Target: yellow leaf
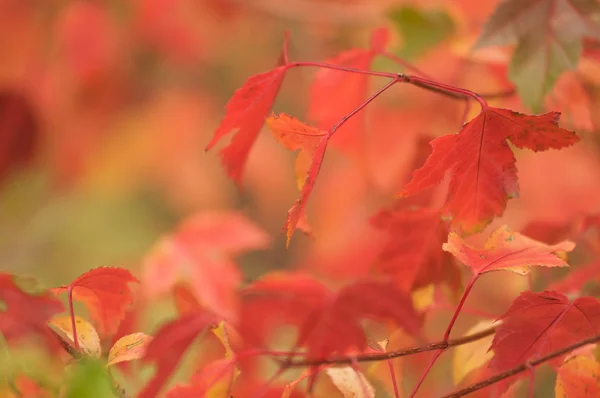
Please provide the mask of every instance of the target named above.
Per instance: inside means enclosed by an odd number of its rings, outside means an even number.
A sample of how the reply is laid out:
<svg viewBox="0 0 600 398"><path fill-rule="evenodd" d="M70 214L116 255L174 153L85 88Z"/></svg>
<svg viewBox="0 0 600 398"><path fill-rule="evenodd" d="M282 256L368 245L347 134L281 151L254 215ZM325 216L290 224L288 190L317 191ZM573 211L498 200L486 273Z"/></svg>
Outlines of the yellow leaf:
<svg viewBox="0 0 600 398"><path fill-rule="evenodd" d="M555 396L558 398L573 398L600 397L600 364L595 360L586 356L576 356L569 359L559 368L555 388Z"/></svg>
<svg viewBox="0 0 600 398"><path fill-rule="evenodd" d="M452 367L453 379L455 385L459 384L464 377L472 371L480 367L489 361L494 355L493 351L488 351L494 336L492 333L491 335L468 344L460 345L455 348ZM471 335L489 329L494 323L494 321L488 320L479 322L469 329L465 335Z"/></svg>
<svg viewBox="0 0 600 398"><path fill-rule="evenodd" d="M342 394L344 398L356 398L360 397L365 398L373 398L375 395L375 389L361 372L356 371L347 365L346 367L339 367L326 369L326 372L336 387Z"/></svg>
<svg viewBox="0 0 600 398"><path fill-rule="evenodd" d="M142 333L134 333L122 337L114 344L109 353L107 367L121 362L135 360L141 358L145 353L148 344L152 341L152 337Z"/></svg>
<svg viewBox="0 0 600 398"><path fill-rule="evenodd" d="M435 289L434 284L430 284L423 287L413 292L411 296L413 303L414 307L417 311L421 311L427 308L432 305L434 301L434 297Z"/></svg>
<svg viewBox="0 0 600 398"><path fill-rule="evenodd" d="M99 358L101 355L101 349L100 340L97 332L93 325L83 318L75 315L75 328L77 332L77 338L82 354L94 358ZM54 318L49 321L49 326L58 333L61 338L75 348L73 337L73 331L71 317L69 316L60 316Z"/></svg>

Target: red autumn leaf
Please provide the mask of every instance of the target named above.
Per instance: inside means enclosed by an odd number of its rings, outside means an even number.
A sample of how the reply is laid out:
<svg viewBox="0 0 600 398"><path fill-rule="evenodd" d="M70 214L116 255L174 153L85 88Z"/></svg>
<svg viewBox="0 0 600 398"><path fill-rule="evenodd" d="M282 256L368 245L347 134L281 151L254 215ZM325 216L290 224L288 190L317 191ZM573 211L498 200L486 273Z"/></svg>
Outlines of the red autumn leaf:
<svg viewBox="0 0 600 398"><path fill-rule="evenodd" d="M490 349L494 351L494 356L491 361L490 366L495 369L502 371L520 364L527 360L539 357L600 333L600 302L593 297L580 297L572 302L565 296L557 292L549 291L538 293L526 291L516 298L506 312L501 318L502 322L498 327Z"/></svg>
<svg viewBox="0 0 600 398"><path fill-rule="evenodd" d="M147 256L144 262L143 274L144 286L149 296L153 297L170 293L179 280L184 280L188 283L197 301L212 312L234 322L237 315L237 289L241 281L241 274L236 264L232 261L232 257L245 250L264 248L269 244L270 238L264 231L241 214L232 212L208 212L195 214L183 221L174 233L163 238Z"/></svg>
<svg viewBox="0 0 600 398"><path fill-rule="evenodd" d="M241 88L236 91L226 106L226 113L209 144L207 145L206 150L211 148L233 130L238 129L229 145L220 151L220 156L229 176L239 185L241 184L242 173L250 151L263 125L265 117L271 108L283 80L285 73L288 68L287 61L287 53L288 37L286 36L282 58L285 64L277 67L267 72L250 77Z"/></svg>
<svg viewBox="0 0 600 398"><path fill-rule="evenodd" d="M600 261L596 261L575 269L570 272L563 278L549 286L549 289L566 294L575 293L581 291L587 283L600 280Z"/></svg>
<svg viewBox="0 0 600 398"><path fill-rule="evenodd" d="M347 286L334 293L323 284L306 274L301 273L291 274L273 273L245 288L242 292L243 306L239 332L251 343L264 345L266 339L281 323L294 325L299 329L295 347L306 347L310 358L323 358L335 353L343 354L352 349L364 350L368 347L361 321L366 318L378 321L391 320L412 334L419 334L421 319L414 309L410 297L394 287L391 283L365 280Z"/></svg>
<svg viewBox="0 0 600 398"><path fill-rule="evenodd" d="M50 339L50 334L48 333L47 322L55 315L62 312L64 308L61 302L47 292L40 294L32 293L28 293L18 286L13 275L0 273L0 332L7 341L17 339L30 333L38 333Z"/></svg>
<svg viewBox="0 0 600 398"><path fill-rule="evenodd" d="M184 353L192 343L200 334L211 326L216 325L220 320L213 315L202 311L196 311L173 321L163 326L155 333L154 338L147 347L145 355L141 360L145 362L154 362L157 366L156 371L153 377L139 394L137 398L153 398L157 396L182 357Z"/></svg>
<svg viewBox="0 0 600 398"><path fill-rule="evenodd" d="M357 107L365 100L369 86L369 75L350 73L332 69L321 68L316 74L314 81L311 87L308 115L308 119L321 129L326 131L339 121L343 116ZM371 37L369 49L353 49L345 51L333 58L325 61L326 63L342 67L369 70L374 59L379 52L383 51L389 39L389 33L387 29L381 28L374 31ZM337 146L347 151L355 151L364 147L365 120L364 113L351 119L340 128L341 133L332 142Z"/></svg>
<svg viewBox="0 0 600 398"><path fill-rule="evenodd" d="M422 168L415 171L412 180L400 191L399 196L409 196L439 184L448 172L450 176L450 184L446 202L442 209L443 216L451 220L452 229L465 233L477 232L490 223L494 217L502 215L508 199L518 197L519 193L516 160L508 144L508 140L517 147L540 151L552 148L559 149L576 143L579 139L573 132L558 127L559 113L554 112L538 116L525 115L510 110L487 107L475 118L466 124L459 133L440 137L431 142L433 151Z"/></svg>
<svg viewBox="0 0 600 398"><path fill-rule="evenodd" d="M568 265L560 256L566 252L573 250L575 244L569 241L564 241L555 245L547 245L512 231L506 226L502 226L491 234L483 248L479 249L468 244L459 236L455 233L449 233L448 242L443 244L443 250L448 251L464 264L471 268L474 275L478 275L492 271L505 270L524 275L528 273L531 266L558 267L568 267Z"/></svg>
<svg viewBox="0 0 600 398"><path fill-rule="evenodd" d="M406 207L399 202L395 208L381 211L371 218L371 224L377 229L386 233L386 244L379 254L374 264L374 269L378 272L392 277L398 287L406 291L425 286L433 282L448 281L452 284L456 285L460 279L460 272L451 260L450 255L441 249L442 245L447 238L447 230L442 224L439 211L430 209Z"/></svg>
<svg viewBox="0 0 600 398"><path fill-rule="evenodd" d="M267 119L267 124L277 139L288 149L301 151L296 164L297 181L301 181L298 172L305 172L305 177L302 183L297 183L301 189L301 193L299 198L288 212L288 216L283 229L286 233L288 247L292 236L299 222L303 216L306 204L309 198L321 167L329 139L331 134L318 129L312 126L305 124L294 118L286 114L282 114L278 116L273 115ZM310 157L310 166L306 167Z"/></svg>
<svg viewBox="0 0 600 398"><path fill-rule="evenodd" d="M128 283L140 283L128 270L116 267L100 267L91 270L79 276L70 284L53 289L56 295L71 290L74 299L81 301L86 305L91 317L96 322L99 335L106 336L113 334L117 329L120 322L124 317L128 306L133 300L132 292Z"/></svg>

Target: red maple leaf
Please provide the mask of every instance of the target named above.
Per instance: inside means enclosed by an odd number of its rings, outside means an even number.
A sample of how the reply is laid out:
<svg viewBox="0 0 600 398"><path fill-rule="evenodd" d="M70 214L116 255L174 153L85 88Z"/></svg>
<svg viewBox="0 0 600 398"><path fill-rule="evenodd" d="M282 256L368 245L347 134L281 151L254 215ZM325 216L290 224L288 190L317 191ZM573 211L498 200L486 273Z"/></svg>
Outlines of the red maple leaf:
<svg viewBox="0 0 600 398"><path fill-rule="evenodd" d="M343 354L353 349L364 350L367 346L367 340L361 322L364 318L379 321L391 320L412 334L418 335L421 323L421 318L414 309L410 297L394 287L391 283L365 280L347 286L334 293L323 284L306 274L300 273L291 274L273 273L245 288L242 292L243 305L240 326L240 332L247 342L263 346L269 336L282 324L294 325L299 329L295 347L307 347L309 358L323 358L335 353Z"/></svg>
<svg viewBox="0 0 600 398"><path fill-rule="evenodd" d="M386 232L386 244L379 254L374 264L374 268L377 272L391 276L398 287L406 291L421 287L433 282L440 282L446 280L457 286L461 274L451 259L450 255L442 250L441 248L447 237L447 231L441 220L439 211L431 209L406 207L403 203L398 203L393 209L382 210L371 218L371 223L376 229Z"/></svg>
<svg viewBox="0 0 600 398"><path fill-rule="evenodd" d="M48 333L47 322L55 315L62 312L64 308L61 302L47 292L39 294L34 293L30 294L21 289L15 282L15 276L3 272L0 276L0 304L3 308L0 312L0 332L5 340L10 341L19 338L30 333L38 333L48 339L52 336Z"/></svg>
<svg viewBox="0 0 600 398"><path fill-rule="evenodd" d="M470 268L475 276L492 271L505 270L514 272L521 275L527 275L531 266L560 267L568 267L568 264L560 257L566 252L573 250L575 244L569 241L564 241L554 245L547 245L511 231L507 226L502 226L491 234L483 248L479 249L468 244L459 236L455 233L449 233L448 242L443 244L443 249L453 254L457 259Z"/></svg>
<svg viewBox="0 0 600 398"><path fill-rule="evenodd" d="M250 151L264 123L264 119L271 108L283 80L285 73L288 68L287 61L287 54L288 36L286 36L282 56L283 64L267 72L250 77L241 88L236 91L226 106L226 113L205 150L210 150L214 145L233 130L238 129L229 145L220 151L220 156L229 176L239 185L241 184L242 173Z"/></svg>
<svg viewBox="0 0 600 398"><path fill-rule="evenodd" d="M277 139L288 149L301 151L296 162L296 176L301 193L299 198L288 212L288 216L283 229L286 233L287 240L286 245L289 245L293 234L299 222L303 216L306 204L309 198L320 170L325 154L327 146L331 133L323 131L307 124L301 122L293 117L285 114L277 116L273 115L267 119L267 124Z"/></svg>
<svg viewBox="0 0 600 398"><path fill-rule="evenodd" d="M565 296L557 292L549 291L538 293L526 291L516 298L506 312L501 317L502 322L498 327L490 349L495 351L489 366L497 370L504 370L518 365L526 361L544 355L600 333L600 302L593 297L580 297L572 302ZM560 362L561 358L554 361Z"/></svg>
<svg viewBox="0 0 600 398"><path fill-rule="evenodd" d="M350 73L332 69L321 68L316 74L311 88L308 115L308 119L322 130L328 130L346 114L361 104L366 97L369 86L369 75ZM377 54L383 51L389 40L389 33L386 28L375 29L371 36L369 49L353 49L345 51L334 57L325 61L327 64L363 70L369 70ZM341 132L332 143L344 150L349 151L364 148L365 117L361 115L353 118L340 128Z"/></svg>
<svg viewBox="0 0 600 398"><path fill-rule="evenodd" d="M156 397L176 367L184 353L201 332L218 323L220 320L213 315L201 310L186 315L180 318L170 322L161 327L156 333L153 339L148 346L144 357L142 360L146 362L155 362L157 366L155 374L140 393L137 398L152 398Z"/></svg>
<svg viewBox="0 0 600 398"><path fill-rule="evenodd" d="M196 299L203 307L224 318L234 321L237 315L237 289L241 281L241 274L232 257L245 250L263 248L269 244L270 238L262 229L251 222L241 214L233 212L208 212L192 215L182 222L175 232L161 239L155 247L145 258L143 272L144 287L150 297L169 294L179 280L186 280Z"/></svg>
<svg viewBox="0 0 600 398"><path fill-rule="evenodd" d="M140 283L128 270L116 267L100 267L91 270L79 276L70 284L53 289L56 296L66 291L72 292L72 298L83 302L88 310L92 319L96 322L98 331L101 335L108 336L115 332L124 316L128 306L133 300L132 292L128 283Z"/></svg>
<svg viewBox="0 0 600 398"><path fill-rule="evenodd" d="M494 217L502 215L508 199L518 197L519 191L515 157L508 144L507 140L517 147L540 151L552 148L559 149L576 143L580 139L572 132L558 127L559 113L553 112L538 116L525 115L509 110L490 107L486 107L457 134L447 135L435 139L431 143L433 149L424 166L414 172L411 181L400 191L399 196L409 196L439 184L448 172L450 176L450 184L446 202L442 209L442 215L451 220L452 229L465 233L477 232L490 223Z"/></svg>

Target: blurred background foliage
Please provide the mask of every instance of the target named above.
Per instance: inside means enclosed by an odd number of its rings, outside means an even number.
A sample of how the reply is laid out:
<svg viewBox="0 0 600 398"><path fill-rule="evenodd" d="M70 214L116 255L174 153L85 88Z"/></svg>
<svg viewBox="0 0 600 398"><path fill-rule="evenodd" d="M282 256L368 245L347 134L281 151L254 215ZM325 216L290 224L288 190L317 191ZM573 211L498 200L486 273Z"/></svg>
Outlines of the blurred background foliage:
<svg viewBox="0 0 600 398"><path fill-rule="evenodd" d="M0 0L0 261L4 271L37 275L48 287L63 284L91 268L106 265L124 266L137 273L142 259L156 241L190 213L223 209L240 209L276 239L269 250L243 257L243 268L249 277L306 260L309 239L297 233L293 247L286 253L279 231L297 194L293 169L294 154L283 150L269 134L261 135L249 158L242 191L227 179L216 152L203 152L224 112L224 104L249 76L271 69L278 59L286 29L291 32L290 54L294 60L324 60L350 48L365 48L374 27L389 27L392 34L391 50L438 79L481 92L506 90L505 69L510 52L503 48L474 54L469 50L498 1L452 0L251 0L76 0ZM362 163L335 148L330 151L308 208L309 219L318 239L312 250L334 255L347 249L374 211L392 202L394 194L406 181L420 136L432 137L458 131L465 110L461 102L402 86L370 106L367 136L371 138ZM507 222L516 231L535 219L558 223L597 209L598 185L597 140L589 133L581 146L541 154L517 153L522 200L510 202L505 216L488 229ZM305 120L312 70L295 70L287 76L274 108ZM562 126L577 127L584 109L575 108L563 115ZM525 111L517 98L495 100L494 105ZM378 58L373 69L401 71L400 66ZM490 305L505 309L506 300Z"/></svg>

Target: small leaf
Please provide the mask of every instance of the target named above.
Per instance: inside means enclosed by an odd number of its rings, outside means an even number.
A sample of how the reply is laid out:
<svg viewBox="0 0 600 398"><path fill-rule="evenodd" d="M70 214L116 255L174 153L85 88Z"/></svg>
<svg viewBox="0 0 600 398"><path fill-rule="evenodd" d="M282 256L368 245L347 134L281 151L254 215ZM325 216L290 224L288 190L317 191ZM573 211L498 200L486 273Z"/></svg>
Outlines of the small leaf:
<svg viewBox="0 0 600 398"><path fill-rule="evenodd" d="M75 327L76 329L78 342L82 353L87 356L93 358L98 358L101 356L102 352L100 339L96 330L93 325L83 318L75 315ZM75 347L73 337L72 321L70 316L60 316L54 318L49 321L49 325L61 336L64 341L68 342L71 346Z"/></svg>
<svg viewBox="0 0 600 398"><path fill-rule="evenodd" d="M147 347L154 338L143 333L134 333L122 337L114 344L109 353L107 367L121 362L135 360L142 358L145 354Z"/></svg>

